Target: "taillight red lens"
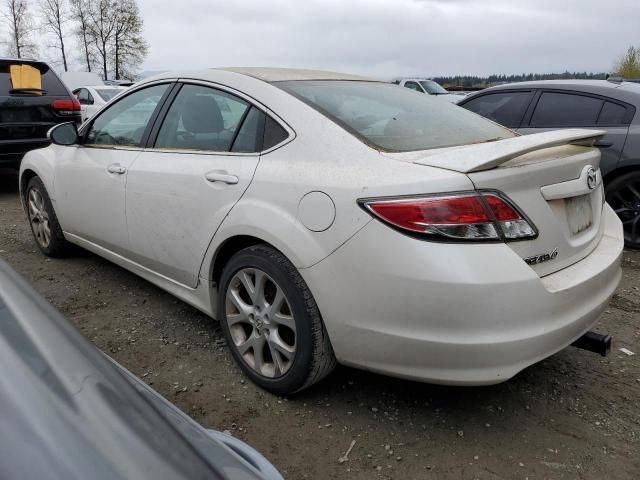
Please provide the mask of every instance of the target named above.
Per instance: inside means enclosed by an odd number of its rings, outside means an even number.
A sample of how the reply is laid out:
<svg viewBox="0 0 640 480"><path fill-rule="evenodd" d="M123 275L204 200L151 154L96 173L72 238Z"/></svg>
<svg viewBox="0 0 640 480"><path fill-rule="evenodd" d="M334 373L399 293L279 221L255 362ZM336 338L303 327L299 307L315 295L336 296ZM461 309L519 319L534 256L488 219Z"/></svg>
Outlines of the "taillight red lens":
<svg viewBox="0 0 640 480"><path fill-rule="evenodd" d="M52 108L62 114L72 114L81 111L81 106L79 102L76 98L71 98L69 99L57 99L52 102Z"/></svg>
<svg viewBox="0 0 640 480"><path fill-rule="evenodd" d="M536 236L535 230L509 202L496 193L486 193L470 192L467 193L437 196L395 199L376 199L361 201L362 205L381 220L397 228L435 238L463 240L483 240L518 239Z"/></svg>
<svg viewBox="0 0 640 480"><path fill-rule="evenodd" d="M488 205L497 221L511 221L520 220L521 218L520 214L510 205L504 199L492 194L486 194L482 196Z"/></svg>
<svg viewBox="0 0 640 480"><path fill-rule="evenodd" d="M418 232L424 232L424 225L473 224L491 222L482 204L477 196L462 196L460 197L429 197L405 200L395 200L372 202L367 204L370 209L379 216L395 226Z"/></svg>

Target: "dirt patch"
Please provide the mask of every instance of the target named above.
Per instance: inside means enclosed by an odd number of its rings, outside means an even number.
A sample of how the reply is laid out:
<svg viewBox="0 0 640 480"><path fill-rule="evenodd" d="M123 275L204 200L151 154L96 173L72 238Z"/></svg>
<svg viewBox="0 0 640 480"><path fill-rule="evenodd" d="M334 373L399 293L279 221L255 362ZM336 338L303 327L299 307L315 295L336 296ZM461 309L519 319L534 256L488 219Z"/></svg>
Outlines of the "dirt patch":
<svg viewBox="0 0 640 480"><path fill-rule="evenodd" d="M199 312L130 273L83 250L64 260L48 260L35 247L17 196L14 176L0 174L0 257L11 264L82 331L85 336L205 426L230 431L263 452L290 479L448 478L559 479L636 479L640 470L640 312L639 278L640 253L625 252L623 282L610 308L603 316L596 330L614 335L614 351L607 359L571 347L528 369L509 382L488 388L449 388L404 381L341 367L320 385L289 399L275 397L247 382L233 364L217 324ZM357 440L347 462L338 462L353 440ZM633 357L620 352L620 346L638 353Z"/></svg>

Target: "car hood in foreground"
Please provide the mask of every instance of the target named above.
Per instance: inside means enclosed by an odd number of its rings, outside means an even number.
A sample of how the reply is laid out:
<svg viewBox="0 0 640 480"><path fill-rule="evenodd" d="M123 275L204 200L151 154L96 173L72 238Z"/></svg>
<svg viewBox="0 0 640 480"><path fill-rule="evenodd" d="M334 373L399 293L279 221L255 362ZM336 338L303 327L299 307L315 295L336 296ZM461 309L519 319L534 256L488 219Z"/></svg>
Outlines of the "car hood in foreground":
<svg viewBox="0 0 640 480"><path fill-rule="evenodd" d="M95 479L269 479L282 479L273 467L250 447L219 434L212 435L144 384L106 357L81 336L65 319L40 297L4 263L0 261L0 428L3 437L0 452L0 478Z"/></svg>

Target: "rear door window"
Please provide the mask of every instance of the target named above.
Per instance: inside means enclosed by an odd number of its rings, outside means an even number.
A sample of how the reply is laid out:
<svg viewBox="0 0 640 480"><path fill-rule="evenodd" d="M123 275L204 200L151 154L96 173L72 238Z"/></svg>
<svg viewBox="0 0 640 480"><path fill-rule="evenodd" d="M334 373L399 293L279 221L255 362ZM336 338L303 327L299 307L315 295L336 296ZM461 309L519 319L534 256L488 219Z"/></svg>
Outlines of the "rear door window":
<svg viewBox="0 0 640 480"><path fill-rule="evenodd" d="M34 62L4 61L0 61L0 96L4 96L26 94L31 94L57 96L67 96L68 94L66 87L52 70L45 64Z"/></svg>
<svg viewBox="0 0 640 480"><path fill-rule="evenodd" d="M532 91L509 91L505 92L482 95L472 99L462 105L465 108L471 111L502 125L512 128L516 128L520 126L521 121L528 106L532 95Z"/></svg>
<svg viewBox="0 0 640 480"><path fill-rule="evenodd" d="M241 124L250 105L246 101L220 90L197 85L184 85L170 107L161 127L154 148L164 149L197 150L219 152L229 152L233 142L236 137L236 133ZM243 136L240 140L243 149L251 142L246 138L249 132L243 132Z"/></svg>
<svg viewBox="0 0 640 480"><path fill-rule="evenodd" d="M627 116L627 108L622 105L607 101L604 104L598 118L598 125L624 125L629 123L629 121L625 121Z"/></svg>
<svg viewBox="0 0 640 480"><path fill-rule="evenodd" d="M531 118L530 127L568 127L593 126L597 124L597 119L603 105L603 100L598 98L572 93L548 92L543 92L538 102Z"/></svg>

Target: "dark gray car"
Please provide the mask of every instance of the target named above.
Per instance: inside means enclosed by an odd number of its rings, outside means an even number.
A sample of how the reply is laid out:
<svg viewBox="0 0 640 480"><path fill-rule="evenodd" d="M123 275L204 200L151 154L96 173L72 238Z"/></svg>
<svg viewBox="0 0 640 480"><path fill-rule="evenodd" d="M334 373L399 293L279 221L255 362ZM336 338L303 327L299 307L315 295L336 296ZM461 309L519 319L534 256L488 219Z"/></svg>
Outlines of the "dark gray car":
<svg viewBox="0 0 640 480"><path fill-rule="evenodd" d="M0 478L28 480L132 479L141 480L175 479L186 480L204 479L281 480L281 476L263 456L241 441L219 432L206 430L122 367L96 349L4 263L0 261L0 433Z"/></svg>
<svg viewBox="0 0 640 480"><path fill-rule="evenodd" d="M618 214L624 225L626 246L640 249L640 84L602 80L557 80L514 83L489 88L468 96L459 102L461 106L524 134L538 133L550 130L579 127L603 130L607 133L597 144L601 149L602 157L600 168L603 174L607 201Z"/></svg>

